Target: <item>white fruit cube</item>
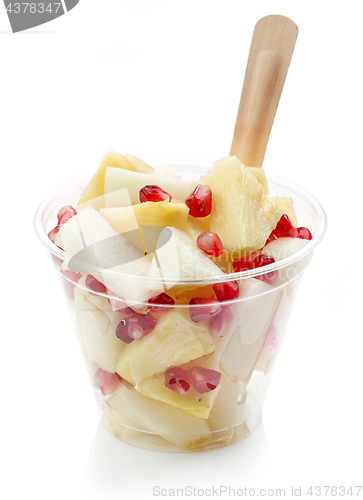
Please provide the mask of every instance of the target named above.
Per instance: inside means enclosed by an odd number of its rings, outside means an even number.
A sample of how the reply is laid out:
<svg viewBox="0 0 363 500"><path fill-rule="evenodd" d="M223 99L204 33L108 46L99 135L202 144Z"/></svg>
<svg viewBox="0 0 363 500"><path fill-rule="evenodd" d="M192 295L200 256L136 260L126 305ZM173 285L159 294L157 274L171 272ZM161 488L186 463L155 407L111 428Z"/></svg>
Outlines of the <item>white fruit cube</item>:
<svg viewBox="0 0 363 500"><path fill-rule="evenodd" d="M230 329L231 334L222 339L221 346L226 342L228 342L224 348L221 355L220 367L223 374L232 382L247 382L249 379L255 366L264 342L266 334L272 323L282 298L283 292L275 289L270 285L256 279L250 278L241 281L239 300L242 299L232 306L233 318ZM221 350L217 346L216 349Z"/></svg>
<svg viewBox="0 0 363 500"><path fill-rule="evenodd" d="M136 204L140 203L139 194L140 190L147 185L157 185L170 194L172 198L182 202L191 194L197 185L197 181L191 181L170 177L159 176L157 175L133 172L126 170L115 168L107 168L105 178L105 194L107 194L127 187L132 204Z"/></svg>
<svg viewBox="0 0 363 500"><path fill-rule="evenodd" d="M223 275L223 271L215 265L213 261L201 250L197 246L193 240L184 231L170 227L166 227L160 234L157 246L149 272L150 276L158 278L171 280L171 283L166 282L167 289L181 281L205 279L212 277Z"/></svg>
<svg viewBox="0 0 363 500"><path fill-rule="evenodd" d="M146 397L128 385L123 384L118 390L107 402L107 406L125 409L129 416L132 415L134 420L149 431L158 434L168 441L184 448L190 450L208 441L211 437L209 428L205 420L192 417L179 409L159 401ZM122 422L122 417L118 414L113 413L119 417Z"/></svg>
<svg viewBox="0 0 363 500"><path fill-rule="evenodd" d="M110 318L101 310L96 307L93 303L87 300L77 285L74 290L74 299L77 322L80 326L82 332L85 355L102 369L111 373L115 372L117 365L117 361L124 344L115 336L115 331L119 318L116 312L112 323Z"/></svg>

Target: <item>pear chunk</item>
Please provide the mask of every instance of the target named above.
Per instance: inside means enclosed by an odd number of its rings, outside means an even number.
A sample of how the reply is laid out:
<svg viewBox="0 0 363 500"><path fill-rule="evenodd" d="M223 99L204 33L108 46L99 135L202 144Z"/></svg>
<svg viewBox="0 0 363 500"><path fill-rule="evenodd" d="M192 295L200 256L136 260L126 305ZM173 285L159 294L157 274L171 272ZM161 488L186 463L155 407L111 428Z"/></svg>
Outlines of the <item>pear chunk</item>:
<svg viewBox="0 0 363 500"><path fill-rule="evenodd" d="M147 185L156 185L160 187L171 195L173 199L183 202L194 190L198 183L197 181L193 181L151 174L134 172L127 170L116 168L106 168L104 191L106 195L113 192L127 188L131 201L132 205L140 203L139 194L140 190ZM106 198L106 206L107 204L107 196Z"/></svg>
<svg viewBox="0 0 363 500"><path fill-rule="evenodd" d="M126 414L133 419L137 423L133 427L137 429L139 427L148 429L148 431L159 435L168 441L176 445L186 449L192 450L205 443L211 438L210 430L205 420L192 417L181 410L159 401L146 397L127 384L123 383L116 393L107 401L107 406L113 410L113 414L120 424L124 425L124 417Z"/></svg>
<svg viewBox="0 0 363 500"><path fill-rule="evenodd" d="M98 268L97 272L92 272L95 278L105 284L108 289L125 300L133 309L138 308L137 304L145 302L157 292L163 291L162 287L145 285L141 286L135 286L135 280L131 275L142 276L148 276L152 256L144 256L143 252L137 248L124 236L111 227L104 217L91 207L87 206L68 221L61 227L56 237L55 243L62 248L67 254L69 269L79 271L77 265L82 269L82 264L89 264ZM103 270L115 272L114 276L107 275ZM124 275L119 277L117 273Z"/></svg>
<svg viewBox="0 0 363 500"><path fill-rule="evenodd" d="M180 281L204 279L216 276L220 276L224 274L204 252L198 248L194 241L183 231L172 227L168 227L163 229L160 234L152 263L149 272L149 276L165 279L172 280L171 283L166 282L168 288L175 285Z"/></svg>

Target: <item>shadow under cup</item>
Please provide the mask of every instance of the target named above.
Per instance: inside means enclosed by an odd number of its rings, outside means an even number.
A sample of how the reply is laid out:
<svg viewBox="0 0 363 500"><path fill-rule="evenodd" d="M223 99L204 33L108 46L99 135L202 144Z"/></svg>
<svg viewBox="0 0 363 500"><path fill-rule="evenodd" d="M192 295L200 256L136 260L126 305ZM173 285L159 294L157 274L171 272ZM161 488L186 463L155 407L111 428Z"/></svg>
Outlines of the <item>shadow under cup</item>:
<svg viewBox="0 0 363 500"><path fill-rule="evenodd" d="M114 435L123 441L139 447L166 452L189 452L217 448L237 442L250 434L260 422L263 403L302 275L312 256L313 251L324 235L326 228L326 216L319 202L307 192L287 182L268 175L270 195L293 198L299 224L309 228L314 237L303 248L291 256L262 268L201 280L179 282L169 288L167 283L144 277L117 275L112 277L127 281L129 287L155 287L159 294L162 289L175 300L175 304L151 309L148 313L156 321L153 330L143 338L127 344L116 336L116 329L133 317L137 320L148 310L147 305L131 303L126 295L119 300L107 290L94 292L86 284L86 277L92 273L99 277L112 272L80 266L77 273L64 270L65 253L50 241L46 234L57 224L56 214L61 207L70 204L75 206L89 178L83 178L58 190L42 203L35 216L35 230L49 251L56 270L63 286L89 376L100 411L100 419ZM212 284L237 280L240 289L238 299L221 302L221 312L216 316L195 322L190 319L197 307L208 314L208 305L189 306L190 299L195 297L214 298ZM189 374L193 374L193 384L186 394L181 395L165 386L165 371L179 365ZM175 167L183 177L191 179L205 172L205 168L185 165ZM214 386L207 374L220 374L218 385Z"/></svg>

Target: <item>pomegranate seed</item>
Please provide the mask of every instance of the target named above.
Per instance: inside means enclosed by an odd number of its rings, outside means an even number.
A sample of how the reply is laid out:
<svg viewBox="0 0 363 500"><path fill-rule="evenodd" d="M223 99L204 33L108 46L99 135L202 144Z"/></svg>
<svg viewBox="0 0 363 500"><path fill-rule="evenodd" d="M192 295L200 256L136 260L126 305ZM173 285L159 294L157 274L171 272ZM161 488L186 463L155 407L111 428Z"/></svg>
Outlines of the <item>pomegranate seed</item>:
<svg viewBox="0 0 363 500"><path fill-rule="evenodd" d="M112 310L116 312L121 312L121 313L126 315L133 314L134 312L131 308L127 306L127 305L123 299L113 294L111 293L113 292L108 291L108 301L111 306Z"/></svg>
<svg viewBox="0 0 363 500"><path fill-rule="evenodd" d="M232 282L217 283L212 286L218 300L219 301L233 300L234 299L238 297L239 293L239 286L237 282L238 281L230 281Z"/></svg>
<svg viewBox="0 0 363 500"><path fill-rule="evenodd" d="M55 238L60 229L60 225L56 225L48 234L48 236L53 243L55 243Z"/></svg>
<svg viewBox="0 0 363 500"><path fill-rule="evenodd" d="M141 315L134 313L131 317L125 318L119 323L116 329L116 337L128 344L135 340L140 340L153 330L155 326L156 322L155 318L148 312L147 314Z"/></svg>
<svg viewBox="0 0 363 500"><path fill-rule="evenodd" d="M135 313L129 318L129 336L135 340L139 340L144 337L154 329L156 323L155 319L149 311L146 315L142 315Z"/></svg>
<svg viewBox="0 0 363 500"><path fill-rule="evenodd" d="M209 369L202 367L196 367L191 370L190 374L193 381L193 384L197 392L202 394L203 393L209 392L215 389L219 385L221 377L220 373L214 370Z"/></svg>
<svg viewBox="0 0 363 500"><path fill-rule="evenodd" d="M253 264L253 268L257 268L271 264L275 262L275 261L272 257L265 255L258 255L254 260Z"/></svg>
<svg viewBox="0 0 363 500"><path fill-rule="evenodd" d="M190 306L189 311L191 319L195 322L199 322L204 320L209 319L217 315L221 312L222 308L218 301L214 299L196 298L192 298L189 304Z"/></svg>
<svg viewBox="0 0 363 500"><path fill-rule="evenodd" d="M266 241L265 245L274 240L283 237L297 237L298 233L296 228L294 227L289 218L286 214L283 214L278 223L274 231L272 231L270 235Z"/></svg>
<svg viewBox="0 0 363 500"><path fill-rule="evenodd" d="M310 231L305 227L298 227L297 230L297 234L298 232L297 238L303 239L310 240L312 239L312 235Z"/></svg>
<svg viewBox="0 0 363 500"><path fill-rule="evenodd" d="M211 213L212 201L212 192L210 187L206 185L198 185L192 193L188 197L185 202L189 209L189 214L194 217L203 217L207 216Z"/></svg>
<svg viewBox="0 0 363 500"><path fill-rule="evenodd" d="M153 305L150 309L150 311L157 312L165 312L170 311L175 303L174 299L168 295L164 293L162 293L158 295L149 299L148 303ZM163 307L158 307L158 305L160 305ZM171 306L169 307L166 306Z"/></svg>
<svg viewBox="0 0 363 500"><path fill-rule="evenodd" d="M65 290L68 296L72 299L74 299L74 288L76 284L80 279L82 276L82 274L68 270L61 270L61 274L63 275L63 279L62 282Z"/></svg>
<svg viewBox="0 0 363 500"><path fill-rule="evenodd" d="M172 196L157 185L146 185L140 190L139 194L139 198L141 203L146 202L156 202L168 200L170 203Z"/></svg>
<svg viewBox="0 0 363 500"><path fill-rule="evenodd" d="M99 389L103 395L109 395L114 393L121 386L122 380L120 376L116 373L112 373L105 371L100 368L98 368L94 378L93 384L95 388Z"/></svg>
<svg viewBox="0 0 363 500"><path fill-rule="evenodd" d="M178 367L173 367L168 369L165 373L165 386L180 395L186 395L191 389L193 384L192 379L188 372L183 369L184 368Z"/></svg>
<svg viewBox="0 0 363 500"><path fill-rule="evenodd" d="M76 210L70 205L67 205L60 209L57 215L59 225L61 226L75 215L77 214Z"/></svg>
<svg viewBox="0 0 363 500"><path fill-rule="evenodd" d="M88 274L85 281L85 284L90 291L91 294L105 294L107 293L107 289L105 285L92 276L92 275Z"/></svg>
<svg viewBox="0 0 363 500"><path fill-rule="evenodd" d="M233 262L233 268L234 272L239 272L252 269L254 268L253 263L255 259L259 254L260 256L260 251L254 251L248 255L244 258L236 259Z"/></svg>
<svg viewBox="0 0 363 500"><path fill-rule="evenodd" d="M271 257L266 255L260 255L255 258L255 259L253 263L255 269L256 268L262 267L273 263L276 261ZM277 274L277 271L271 271L271 272L263 274L259 276L256 276L256 278L267 283L271 285L275 282Z"/></svg>
<svg viewBox="0 0 363 500"><path fill-rule="evenodd" d="M217 337L219 338L223 337L226 333L233 318L233 315L229 307L223 305L221 312L216 316L210 319L209 326L210 324L210 331L213 337Z"/></svg>
<svg viewBox="0 0 363 500"><path fill-rule="evenodd" d="M129 344L135 340L129 336L129 318L125 318L120 321L116 328L115 334L116 332L116 337L127 344Z"/></svg>
<svg viewBox="0 0 363 500"><path fill-rule="evenodd" d="M216 233L208 232L203 232L198 236L197 241L197 246L208 255L212 255L212 256L216 257L220 256L223 252L223 246L222 242L219 237Z"/></svg>

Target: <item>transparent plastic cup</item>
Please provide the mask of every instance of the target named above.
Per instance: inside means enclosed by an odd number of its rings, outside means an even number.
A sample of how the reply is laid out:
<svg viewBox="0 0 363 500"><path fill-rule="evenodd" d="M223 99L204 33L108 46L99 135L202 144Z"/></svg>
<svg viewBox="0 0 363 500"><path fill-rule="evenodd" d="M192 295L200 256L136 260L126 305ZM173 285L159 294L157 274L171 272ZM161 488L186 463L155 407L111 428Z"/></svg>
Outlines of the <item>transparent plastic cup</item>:
<svg viewBox="0 0 363 500"><path fill-rule="evenodd" d="M180 281L166 292L175 298L175 305L161 305L150 310L150 304L134 304L126 295L120 300L107 290L96 292L89 289L86 279L88 275L103 276L127 282L129 287L166 286L156 279L144 276L116 275L110 271L80 264L77 272L61 269L67 254L51 242L47 235L57 222L56 214L61 207L70 204L74 207L90 178L83 178L64 186L47 198L40 206L35 216L35 230L48 251L65 292L66 299L74 322L81 350L99 408L101 420L110 432L123 441L142 448L170 452L190 452L217 448L237 442L249 435L259 425L264 400L302 275L326 230L326 216L319 202L307 192L290 183L268 175L270 195L293 198L299 225L308 227L314 238L297 252L282 260L261 268L236 273L230 272L220 277L190 281ZM219 315L207 319L210 304L188 305L192 297L212 298L214 283L238 281L240 291L237 299L221 302ZM154 329L143 338L126 343L116 336L116 330L135 317L137 322L148 311L154 322ZM181 368L191 377L186 379L192 382L186 394L180 394L165 385L168 369ZM175 170L185 179L198 178L209 167L198 165L174 165ZM191 318L197 307L201 320L195 323ZM175 381L179 372L170 372Z"/></svg>

